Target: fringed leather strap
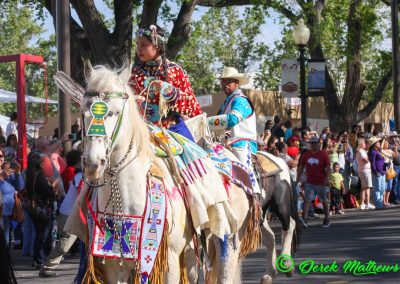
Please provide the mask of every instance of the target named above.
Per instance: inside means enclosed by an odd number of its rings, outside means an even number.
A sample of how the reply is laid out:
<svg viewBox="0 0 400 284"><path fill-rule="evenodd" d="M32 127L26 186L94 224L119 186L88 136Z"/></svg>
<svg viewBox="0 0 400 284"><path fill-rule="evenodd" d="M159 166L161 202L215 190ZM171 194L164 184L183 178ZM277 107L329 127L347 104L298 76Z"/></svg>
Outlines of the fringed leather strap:
<svg viewBox="0 0 400 284"><path fill-rule="evenodd" d="M254 197L252 203L250 210L250 218L249 218L244 237L241 243L240 250L239 258L244 259L248 254L256 251L261 245L261 230L260 226L261 214L261 208L259 203Z"/></svg>

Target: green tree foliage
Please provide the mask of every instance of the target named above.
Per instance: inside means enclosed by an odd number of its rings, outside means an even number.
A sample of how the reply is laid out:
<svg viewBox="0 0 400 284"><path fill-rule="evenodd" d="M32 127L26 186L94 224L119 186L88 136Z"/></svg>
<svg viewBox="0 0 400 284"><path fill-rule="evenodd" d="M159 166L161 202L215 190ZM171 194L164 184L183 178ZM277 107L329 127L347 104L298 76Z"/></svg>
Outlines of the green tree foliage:
<svg viewBox="0 0 400 284"><path fill-rule="evenodd" d="M232 66L237 68L241 72L247 72L258 60L258 50L266 48L263 43L259 42L257 38L261 32L260 28L265 23L265 10L258 6L241 9L236 7L218 8L211 8L206 11L199 20L193 23L194 30L188 42L182 50L177 59L186 69L190 75L193 86L197 93L207 93L218 90L218 82L215 75L221 72L223 66Z"/></svg>
<svg viewBox="0 0 400 284"><path fill-rule="evenodd" d="M381 78L390 65L390 57L388 51L382 50L381 47L382 42L387 35L387 31L384 25L388 20L389 10L383 4L378 1L363 1L356 11L355 16L359 20L362 27L361 34L361 62L363 66L361 75L366 86L365 91L363 95L363 99L371 100L373 96L373 91ZM353 32L348 32L347 25L349 18L350 1L344 0L328 1L324 10L320 26L318 28L318 33L324 48L325 56L328 60L331 75L337 88L339 96L343 96L347 72L346 67L348 60L353 60L354 55L352 51L354 36ZM389 100L390 91L387 88L384 96L385 100Z"/></svg>
<svg viewBox="0 0 400 284"><path fill-rule="evenodd" d="M314 59L326 59L328 68L327 79L327 91L324 97L327 113L332 124L339 130L347 129L353 124L365 118L382 98L390 99L387 87L390 80L390 54L379 46L384 38L388 37L389 11L383 0L339 0L335 1L313 0L268 1L250 0L213 1L209 0L105 0L106 4L114 12L113 19L107 19L97 8L93 0L82 1L71 0L71 6L79 16L79 22L71 17L72 67L72 76L77 80L82 80L82 58L90 58L94 64L112 64L123 58L130 58L132 54L132 35L138 27L156 23L168 29L170 36L167 52L171 59L179 61L188 71L195 89L198 93L214 91L216 82L214 75L219 73L224 65L236 66L240 71L250 71L256 74L256 85L264 89L277 89L280 79L280 65L282 58L295 58L297 53L291 34L291 29L300 17L304 18L311 31L311 36L308 46L308 56ZM267 46L258 37L262 26L272 9L282 15L275 20L284 27L281 40L276 41L275 47ZM37 12L36 17L41 17L45 8L54 16L54 1L46 0L0 0L1 4L20 2L28 8L35 8ZM201 6L205 9L200 20L193 22L192 16L196 8ZM364 109L357 110L361 99L369 99L370 103ZM24 48L24 44L15 44Z"/></svg>
<svg viewBox="0 0 400 284"><path fill-rule="evenodd" d="M315 35L321 41L327 65L340 97L343 96L347 72L346 68L348 59L352 58L351 45L347 38L348 33L347 24L349 11L350 1L344 0L328 1L321 18L321 23L316 26ZM362 72L364 80L367 86L363 98L370 99L373 97L373 89L377 85L379 80L390 65L390 52L381 49L381 45L384 38L388 36L388 31L386 27L388 9L378 2L372 1L358 10L357 15L361 20L363 26L362 35L362 59L363 67ZM263 89L275 90L279 86L281 73L280 66L282 59L289 58L296 58L298 54L297 48L292 38L292 32L293 24L288 23L285 16L283 14L279 20L281 25L285 27L282 32L282 38L276 41L273 48L268 47L264 50L260 50L261 65L256 77L256 85ZM384 96L385 100L391 100L389 88L387 88ZM301 11L295 8L296 12L301 15Z"/></svg>
<svg viewBox="0 0 400 284"><path fill-rule="evenodd" d="M49 79L48 90L49 97L52 99L57 99L56 88L51 78L56 69L56 60L55 37L53 34L48 40L43 39L41 34L45 31L40 20L38 24L38 16L33 9L26 5L19 4L17 0L3 3L0 7L0 29L1 33L0 40L0 55L9 55L13 54L24 53L43 56L44 60L47 65ZM35 64L28 64L25 69L26 77L26 94L37 97L45 97L44 69ZM11 91L16 91L15 63L0 63L0 88ZM44 104L28 104L28 111L29 119L43 118L44 108ZM0 113L8 116L11 112L16 111L16 104L12 103L2 103L0 106ZM51 107L51 111L55 112L55 107Z"/></svg>

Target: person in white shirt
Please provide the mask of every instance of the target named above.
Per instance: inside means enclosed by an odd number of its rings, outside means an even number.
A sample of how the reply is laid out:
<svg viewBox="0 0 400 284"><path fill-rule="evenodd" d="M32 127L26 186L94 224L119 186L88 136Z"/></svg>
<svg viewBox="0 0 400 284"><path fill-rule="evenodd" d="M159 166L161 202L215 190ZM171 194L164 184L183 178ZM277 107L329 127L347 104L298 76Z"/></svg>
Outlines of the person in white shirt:
<svg viewBox="0 0 400 284"><path fill-rule="evenodd" d="M10 116L10 121L7 125L6 130L6 135L7 137L12 134L15 134L18 138L18 134L17 125L18 125L17 118L17 112L13 112Z"/></svg>
<svg viewBox="0 0 400 284"><path fill-rule="evenodd" d="M371 165L367 152L368 147L364 138L359 138L357 141L357 152L356 154L357 172L361 182L361 190L360 195L361 203L360 210L371 209L376 209L370 202L370 190L373 186L372 180Z"/></svg>

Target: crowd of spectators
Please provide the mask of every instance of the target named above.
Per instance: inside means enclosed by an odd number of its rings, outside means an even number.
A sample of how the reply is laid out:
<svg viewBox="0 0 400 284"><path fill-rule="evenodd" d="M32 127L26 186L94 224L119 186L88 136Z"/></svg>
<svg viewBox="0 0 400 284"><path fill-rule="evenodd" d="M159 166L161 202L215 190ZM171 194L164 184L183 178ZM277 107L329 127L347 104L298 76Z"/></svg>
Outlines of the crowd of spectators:
<svg viewBox="0 0 400 284"><path fill-rule="evenodd" d="M293 123L289 120L284 122L280 117L275 116L273 120L266 121L264 132L258 142L259 149L280 157L284 159L288 165L298 199L298 210L302 217L302 223L306 228L308 218L316 218L317 212L324 213L323 227L330 227L329 216L333 214L344 214L344 208L358 208L362 210L381 210L400 203L400 190L399 175L400 171L399 136L396 132L384 133L378 133L370 125L364 133L360 125L354 125L351 132L332 133L329 127L324 127L320 133L307 129L303 130L293 127Z"/></svg>
<svg viewBox="0 0 400 284"><path fill-rule="evenodd" d="M53 269L59 264L63 255L72 247L71 255L83 247L75 238L71 239L67 247L63 241L70 236L62 231L66 219L73 207L77 197L78 179L82 179L81 166L80 132L80 128L75 124L73 128L75 139L71 139L71 135L67 134L60 138L56 137L40 137L31 140L27 148L27 168L22 171L20 163L17 158L18 144L18 131L17 114L13 113L10 117L5 133L0 127L0 224L8 249L22 250L22 256L32 257L32 267L40 269L39 276L45 277L56 276ZM62 146L64 142L72 142L72 149L66 153ZM76 280L78 284L83 275L81 270Z"/></svg>
<svg viewBox="0 0 400 284"><path fill-rule="evenodd" d="M329 216L333 214L344 214L344 208L356 207L362 210L380 210L400 203L400 185L399 178L400 170L399 139L397 133L376 133L373 128L368 128L366 132L362 131L360 126L355 125L351 132L332 133L329 127L325 127L321 133L307 129L303 130L293 127L293 122L289 120L284 122L276 115L273 120L268 120L265 125L265 130L258 143L260 149L282 158L288 165L298 201L298 207L303 226L308 227L307 219L318 217L318 211L324 214L323 227L330 227ZM23 256L32 257L32 266L40 269L39 276L50 277L56 276L54 270L60 262L63 256L77 241L75 237L62 230L76 200L79 181L82 179L81 160L80 126L75 124L72 129L73 135L65 135L59 138L56 130L52 138L42 137L32 140L27 149L28 157L28 167L23 172L17 158L18 144L18 133L17 114L13 112L5 132L0 127L0 222L7 247L22 251ZM61 145L68 140L74 140L72 150L66 153ZM76 281L83 278L84 267L79 270ZM77 243L77 250L85 251L82 243ZM81 263L85 263L85 253L81 253Z"/></svg>

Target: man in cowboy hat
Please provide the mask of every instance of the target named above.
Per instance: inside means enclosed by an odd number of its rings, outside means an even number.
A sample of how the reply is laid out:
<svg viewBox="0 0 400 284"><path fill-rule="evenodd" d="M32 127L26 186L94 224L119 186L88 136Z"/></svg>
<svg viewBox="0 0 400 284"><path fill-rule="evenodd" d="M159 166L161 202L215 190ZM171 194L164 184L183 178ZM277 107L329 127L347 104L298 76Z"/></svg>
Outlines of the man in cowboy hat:
<svg viewBox="0 0 400 284"><path fill-rule="evenodd" d="M227 96L219 111L217 116L209 117L208 122L211 130L224 130L229 129L231 132L227 142L231 147L233 152L242 164L246 165L251 173L249 175L254 175L251 163L251 153L257 153L257 143L256 120L254 108L251 102L242 92L239 87L249 83L249 79L244 73L239 73L237 69L232 67L225 67L220 78L221 87L226 95ZM255 178L252 178L253 184L254 193L260 193L260 190Z"/></svg>

